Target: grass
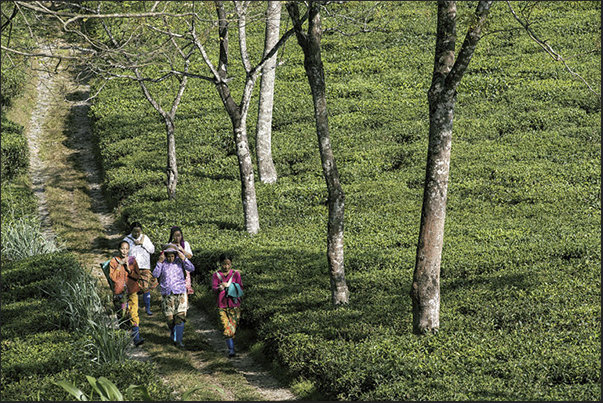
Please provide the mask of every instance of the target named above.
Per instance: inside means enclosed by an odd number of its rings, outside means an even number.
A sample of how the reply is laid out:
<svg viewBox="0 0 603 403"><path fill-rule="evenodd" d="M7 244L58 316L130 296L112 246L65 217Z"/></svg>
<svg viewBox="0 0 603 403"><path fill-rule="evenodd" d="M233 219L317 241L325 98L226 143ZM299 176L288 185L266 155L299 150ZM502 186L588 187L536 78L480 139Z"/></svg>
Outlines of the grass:
<svg viewBox="0 0 603 403"><path fill-rule="evenodd" d="M63 98L64 94L78 94L75 88L71 88L65 76L58 80L58 87L50 110L49 119L45 122L41 140L41 157L46 167L52 170L52 175L45 187L45 196L48 204L53 207L49 210L49 218L54 224L54 230L57 236L69 243L71 250L83 253L95 248L93 241L106 236L105 231L94 211L86 171L80 166L79 157L80 151L73 145L75 132L79 129L80 122L73 121L74 115L71 102Z"/></svg>
<svg viewBox="0 0 603 403"><path fill-rule="evenodd" d="M208 280L220 252L234 252L234 268L242 272L246 292L241 330L253 355L261 355L292 382L294 391L328 400L600 400L600 103L559 65L547 59L527 37L503 32L484 37L459 90L453 138L446 229L441 271L441 329L437 336L419 337L411 334L410 288L418 236L428 130L426 95L432 69L435 4L388 2L394 9L392 27L397 33L351 37L325 36L323 40L333 147L346 197L345 266L351 304L338 310L330 306L326 256L326 193L318 156L312 109L298 48L289 43L286 62L277 71L273 142L279 181L273 185L256 184L261 231L253 238L244 232L239 183L228 118L212 86L193 82L179 110L176 138L181 177L176 201L168 203L164 184L164 133L159 120L133 87L124 83L108 85L93 106L94 130L104 168L106 190L113 195L119 224L126 229L128 221L139 220L156 245L166 241L171 225L181 225L194 251L196 297L192 302L199 309L213 310ZM579 53L600 41L600 2L539 2L536 12L555 26L538 25L539 33L568 54ZM168 331L156 315L148 325L149 349L171 382L182 382L178 397L194 382L194 364L185 353L161 346ZM600 88L600 52L572 60L572 66ZM501 2L492 12L491 31L510 27L510 20ZM209 387L197 396L220 399L223 382ZM223 377L232 370L217 357L211 370ZM205 346L187 329L184 340L201 352ZM125 150L122 159L111 158L117 148ZM243 389L235 395L255 399Z"/></svg>
<svg viewBox="0 0 603 403"><path fill-rule="evenodd" d="M159 144L161 125L143 99L114 85L94 106L95 123L109 191L129 183L135 189L131 195L113 192L122 220L137 220L146 225L148 236L157 243L166 238L170 225L181 224L195 252L196 277L205 294L217 254L232 251L246 287L242 328L251 330L250 346L281 367L299 391L336 400L519 400L598 399L600 395L600 105L595 97L523 35L491 34L483 38L459 89L455 116L445 238L441 269L441 328L438 336L421 338L411 335L411 303L408 294L414 267L424 179L428 124L427 91L430 85L433 56L434 3L393 3L391 13L395 34L374 34L349 38L333 35L323 37L328 104L333 148L346 198L345 267L350 297L350 306L335 310L329 305L326 251L326 192L318 155L310 97L297 48L289 43L286 62L277 69L272 152L280 179L273 185L256 184L261 231L251 238L244 230L236 161L230 153L229 122L211 87L194 81L180 107L176 138L181 173L177 201L167 202L163 185L163 151L158 147L137 151L133 143ZM561 30L537 23L539 33L567 55L580 53L599 39L600 8L592 2L577 10L568 4L540 3L535 12ZM599 54L573 60L572 65L600 89ZM501 2L493 10L489 30L505 30L514 25ZM119 164L108 158L117 143L128 153ZM127 167L142 166L146 168L132 178ZM463 33L468 19L460 18L458 32ZM559 33L572 26L571 40Z"/></svg>
<svg viewBox="0 0 603 403"><path fill-rule="evenodd" d="M2 230L2 253L5 258L11 260L17 260L36 255L56 252L61 249L54 237L44 233L37 217L32 216L22 215L15 217L14 212L11 218L7 218L3 223Z"/></svg>

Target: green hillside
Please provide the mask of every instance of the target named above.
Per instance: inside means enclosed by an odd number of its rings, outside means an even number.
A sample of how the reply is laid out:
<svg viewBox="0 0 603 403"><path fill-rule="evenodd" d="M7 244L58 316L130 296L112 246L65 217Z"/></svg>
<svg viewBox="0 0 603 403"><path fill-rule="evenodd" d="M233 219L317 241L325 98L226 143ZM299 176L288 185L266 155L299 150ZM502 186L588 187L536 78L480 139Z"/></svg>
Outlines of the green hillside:
<svg viewBox="0 0 603 403"><path fill-rule="evenodd" d="M327 192L320 162L310 89L305 75L302 52L293 36L279 54L273 120L272 152L279 177L276 184L262 184L255 175L261 232L253 237L245 231L238 166L231 123L213 84L191 78L176 116L176 140L179 176L176 200L169 201L165 186L166 138L164 123L134 82L111 80L95 98L91 113L105 177L103 182L125 232L130 221L140 221L157 247L168 241L171 225L179 225L194 251L196 293L191 302L208 311L215 309L209 283L220 252L233 252L234 268L241 271L245 288L241 326L250 348L281 367L296 381L293 389L301 395L315 393L332 400L601 400L601 100L559 62L552 59L514 21L505 2L495 2L486 30L460 86L455 111L444 247L442 254L440 332L434 336L413 335L410 292L419 230L429 124L427 97L433 66L437 9L436 2L388 2L378 19L388 22L384 30L351 36L325 33L322 42L332 145L345 196L345 272L350 295L349 306L331 307L327 258ZM537 34L568 60L568 66L601 94L600 1L539 2L532 12ZM459 48L476 2L459 2ZM258 81L248 120L249 149L255 150ZM242 83L236 50L232 51L232 90L239 95ZM261 53L263 27L249 26L251 52ZM168 83L152 89L163 92L166 105L171 101ZM236 31L233 27L230 46L236 47ZM91 94L103 84L92 80ZM357 1L340 6L354 11ZM323 15L325 28L335 24Z"/></svg>
<svg viewBox="0 0 603 403"><path fill-rule="evenodd" d="M95 102L94 115L108 190L124 219L141 221L156 244L167 241L170 226L181 225L194 250L199 290L208 294L207 283L219 252L231 251L247 287L242 326L252 329L263 352L330 399L351 400L587 400L600 398L600 218L601 110L597 97L520 31L503 2L494 6L488 28L460 86L455 117L446 227L441 272L441 332L432 338L411 335L411 303L409 295L417 243L425 168L428 125L427 92L430 85L435 36L436 3L398 2L388 5L389 31L355 36L325 35L322 42L332 143L345 194L345 267L350 296L349 307L331 308L326 253L326 187L321 171L310 91L305 76L300 48L293 40L287 43L277 74L274 115L273 154L280 179L273 186L256 182L261 230L256 237L245 233L237 164L230 121L211 83L192 80L177 115L176 138L180 178L176 202L168 202L165 187L165 133L162 121L132 84L118 83L104 90ZM600 37L600 2L553 2L537 6L538 33L562 55L582 54L596 47ZM593 54L571 60L571 67L600 91L600 48ZM460 3L459 34L464 32L473 3ZM256 111L251 107L248 132L253 139ZM200 306L212 310L211 295L199 299Z"/></svg>

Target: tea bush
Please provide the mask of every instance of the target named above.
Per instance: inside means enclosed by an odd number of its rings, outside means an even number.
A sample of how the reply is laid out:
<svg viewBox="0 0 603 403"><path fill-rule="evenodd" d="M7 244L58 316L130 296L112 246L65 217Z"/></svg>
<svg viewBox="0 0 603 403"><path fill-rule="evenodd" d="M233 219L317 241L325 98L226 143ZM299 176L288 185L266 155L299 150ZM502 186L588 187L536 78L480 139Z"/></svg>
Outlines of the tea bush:
<svg viewBox="0 0 603 403"><path fill-rule="evenodd" d="M2 136L0 137L1 141L1 178L2 182L14 178L20 174L26 173L29 166L29 151L27 141L23 133L23 127L9 120L2 113L1 124L1 128Z"/></svg>
<svg viewBox="0 0 603 403"><path fill-rule="evenodd" d="M74 303L65 296L57 295L60 287L70 288L67 279L82 287L86 284L85 273L74 255L65 251L51 254L44 254L13 261L2 260L2 328L1 393L3 397L18 400L67 400L68 392L53 383L62 380L81 385L87 384L85 375L106 377L124 390L132 384L145 385L153 398L160 400L169 400L169 391L158 381L156 369L153 364L115 358L115 353L125 357L123 348L131 342L129 334L123 331L122 341L102 346L94 338L94 330L80 320L81 316L99 321L99 315L106 315L98 298L96 302L91 297L91 290L85 289L76 290L88 303L78 307L78 312L69 309ZM108 333L112 327L106 320L99 331ZM123 350L112 353L106 349L115 349L120 342ZM107 360L107 354L113 354L114 358ZM133 374L123 378L123 373Z"/></svg>
<svg viewBox="0 0 603 403"><path fill-rule="evenodd" d="M383 2L389 30L353 36L325 34L322 39L331 140L345 195L345 271L350 294L349 306L331 308L326 250L326 188L320 164L311 96L302 63L303 55L295 42L288 43L276 72L272 147L279 178L274 185L256 183L261 233L250 237L245 231L231 123L211 83L191 79L177 114L175 137L180 174L176 200L169 203L164 185L165 130L156 112L143 99L135 83L113 81L97 97L91 112L108 193L113 199L124 233L130 221L140 221L157 247L167 241L171 225L180 225L194 252L196 304L213 312L213 297L207 287L220 252L234 253L233 267L242 272L246 292L240 329L251 332L250 342L258 342L264 356L282 366L301 386L297 389L318 392L325 399L341 400L600 400L600 200L601 112L598 98L519 30L505 3L495 3L486 32L457 91L444 245L441 267L440 333L422 338L412 334L411 286L419 230L429 126L427 92L431 84L437 6L430 2ZM536 32L568 59L568 64L600 92L600 2L537 2L532 12ZM459 35L470 25L473 2L459 2ZM253 124L258 114L252 104L248 121L251 151L255 148ZM337 6L354 10L362 3L348 2ZM254 37L250 50L261 50L261 41ZM231 81L233 93L241 95L236 80ZM325 27L336 23L324 16ZM93 81L92 92L102 84Z"/></svg>

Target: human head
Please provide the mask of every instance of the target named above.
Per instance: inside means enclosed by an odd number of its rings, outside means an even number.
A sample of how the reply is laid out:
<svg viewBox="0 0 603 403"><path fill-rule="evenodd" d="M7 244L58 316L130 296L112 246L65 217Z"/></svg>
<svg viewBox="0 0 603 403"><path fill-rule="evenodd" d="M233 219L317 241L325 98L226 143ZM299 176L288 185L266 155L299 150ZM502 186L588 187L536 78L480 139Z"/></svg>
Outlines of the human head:
<svg viewBox="0 0 603 403"><path fill-rule="evenodd" d="M219 257L219 263L221 268L223 272L227 272L231 268L232 264L232 256L228 253L222 253Z"/></svg>
<svg viewBox="0 0 603 403"><path fill-rule="evenodd" d="M124 240L123 240L121 241L120 242L118 248L120 255L121 258L124 258L128 256L129 251L130 247L128 242Z"/></svg>
<svg viewBox="0 0 603 403"><path fill-rule="evenodd" d="M130 226L131 233L134 239L135 238L136 239L141 235L142 231L142 226L139 222L135 221Z"/></svg>
<svg viewBox="0 0 603 403"><path fill-rule="evenodd" d="M172 263L175 261L177 254L177 250L172 247L169 247L163 251L163 253L168 263Z"/></svg>
<svg viewBox="0 0 603 403"><path fill-rule="evenodd" d="M180 246L184 247L184 237L181 229L177 226L172 226L171 228L170 237L168 242L171 243L175 243L180 244Z"/></svg>

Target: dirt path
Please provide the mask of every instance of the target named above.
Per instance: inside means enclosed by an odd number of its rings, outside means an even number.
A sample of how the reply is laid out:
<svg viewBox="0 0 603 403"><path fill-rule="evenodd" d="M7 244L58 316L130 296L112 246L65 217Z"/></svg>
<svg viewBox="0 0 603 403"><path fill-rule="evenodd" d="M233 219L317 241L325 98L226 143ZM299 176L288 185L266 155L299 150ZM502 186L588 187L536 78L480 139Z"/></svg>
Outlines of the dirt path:
<svg viewBox="0 0 603 403"><path fill-rule="evenodd" d="M30 151L30 170L34 192L38 198L40 215L48 234L53 236L61 231L53 230L58 224L52 221L53 209L58 209L56 200L67 200L64 207L69 210L72 217L88 216L93 217L78 223L78 231L89 238L78 244L88 247L67 247L78 255L83 265L104 282L104 276L98 264L113 255L106 245L114 245L123 236L116 227L113 214L106 204L101 188L101 178L98 171L91 140L91 127L88 115L89 104L85 100L89 95L89 88L85 86L76 87L64 71L58 74L39 73L38 93L36 104L33 110L27 135ZM272 401L297 400L291 391L282 387L264 368L245 353L240 353L228 362L238 372L263 400ZM189 331L193 331L217 352L223 353L225 349L224 341L219 331L214 328L204 312L192 305L188 312ZM56 131L52 138L48 138L48 123L57 105L71 114L68 120L71 126ZM70 186L70 181L85 180L88 191L81 192L90 199L73 203L75 185ZM132 348L127 352L131 358L144 361L153 359L144 344L141 348ZM186 351L199 371L208 365L193 351ZM224 400L236 400L235 393L217 379L214 383L225 388ZM100 236L91 235L100 227L104 233ZM93 213L81 211L82 206L88 206ZM47 193L52 185L52 199ZM162 315L158 311L155 317Z"/></svg>

